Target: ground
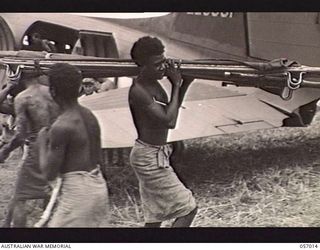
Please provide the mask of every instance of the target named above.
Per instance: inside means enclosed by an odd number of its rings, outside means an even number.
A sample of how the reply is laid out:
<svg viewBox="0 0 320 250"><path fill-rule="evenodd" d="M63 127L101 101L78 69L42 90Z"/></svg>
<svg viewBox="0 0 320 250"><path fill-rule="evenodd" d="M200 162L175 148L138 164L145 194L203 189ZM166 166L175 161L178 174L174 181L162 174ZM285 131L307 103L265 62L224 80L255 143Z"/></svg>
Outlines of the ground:
<svg viewBox="0 0 320 250"><path fill-rule="evenodd" d="M320 141L320 120L317 116L312 125L306 128L283 128L203 138L185 141L186 147L183 159L176 167L176 171L184 183L193 191L199 207L199 211L192 225L194 227L320 227L320 149L318 145ZM143 218L137 184L137 180L127 162L129 149L125 149L125 164L114 164L108 168L110 200L111 206L109 217L104 220L103 227L143 227ZM3 222L6 207L11 197L21 152L16 151L6 163L0 165L0 223ZM30 227L35 222L40 213L39 205L35 204L38 209L32 209ZM167 221L164 226L169 227L171 222Z"/></svg>

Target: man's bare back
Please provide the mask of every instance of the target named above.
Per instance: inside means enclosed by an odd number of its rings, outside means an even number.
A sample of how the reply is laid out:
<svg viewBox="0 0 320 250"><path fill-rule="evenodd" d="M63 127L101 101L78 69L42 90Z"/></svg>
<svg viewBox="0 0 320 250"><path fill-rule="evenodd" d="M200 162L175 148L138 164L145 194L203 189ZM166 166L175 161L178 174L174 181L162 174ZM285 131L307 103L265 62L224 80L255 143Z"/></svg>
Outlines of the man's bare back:
<svg viewBox="0 0 320 250"><path fill-rule="evenodd" d="M50 95L48 87L39 84L36 78L30 79L27 88L16 96L14 104L15 108L16 122L16 130L15 134L10 142L3 147L0 152L0 160L5 160L14 149L24 144L26 139L30 140L35 142L38 133L42 127L50 126L59 114L59 108Z"/></svg>
<svg viewBox="0 0 320 250"><path fill-rule="evenodd" d="M17 122L23 123L19 125L27 128L26 132L30 135L37 134L42 127L50 126L57 117L59 113L59 108L50 95L48 87L38 84L29 87L18 95L15 100Z"/></svg>
<svg viewBox="0 0 320 250"><path fill-rule="evenodd" d="M25 151L25 156L22 161L22 165L17 178L15 194L9 208L5 226L10 226L11 221L13 218L13 225L17 227L22 227L26 226L26 220L27 214L25 210L25 201L32 199L46 199L49 194L48 184L41 170L40 171L39 160L38 147L36 139L41 128L46 126L50 126L59 114L59 109L51 97L47 86L40 85L39 78L35 77L27 80L23 79L26 89L16 96L14 104L16 117L16 131L10 142L4 145L0 151L0 160L5 160L14 149L25 144L26 140L28 141L28 150Z"/></svg>
<svg viewBox="0 0 320 250"><path fill-rule="evenodd" d="M55 212L48 223L48 227L97 227L101 222L106 212L108 197L106 183L102 175L101 168L97 165L102 165L102 154L100 138L100 128L97 120L91 111L78 104L78 93L82 79L81 71L77 68L71 65L63 63L57 63L50 68L49 79L50 93L56 103L61 107L62 113L50 128L44 128L39 132L40 155L40 165L49 181L60 178L63 184L59 193L59 201L56 207Z"/></svg>
<svg viewBox="0 0 320 250"><path fill-rule="evenodd" d="M58 71L49 76L50 94L61 109L60 115L50 128L44 129L39 133L39 142L41 146L40 151L40 163L43 167L46 173L48 180L53 180L60 174L64 174L68 172L79 171L90 171L99 165L103 165L101 147L100 128L97 119L90 110L79 105L78 100L78 91L81 81L80 74L75 67L65 64L57 64L56 66L66 70L65 75ZM66 83L62 84L70 70L74 78ZM66 89L62 86L66 84L70 84L70 89Z"/></svg>

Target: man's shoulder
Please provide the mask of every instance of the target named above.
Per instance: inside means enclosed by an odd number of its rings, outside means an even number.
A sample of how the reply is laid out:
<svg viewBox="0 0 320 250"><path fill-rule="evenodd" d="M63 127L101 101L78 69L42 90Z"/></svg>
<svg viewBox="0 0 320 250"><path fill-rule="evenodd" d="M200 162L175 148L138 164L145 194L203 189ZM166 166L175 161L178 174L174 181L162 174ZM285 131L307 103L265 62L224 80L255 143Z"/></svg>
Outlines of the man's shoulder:
<svg viewBox="0 0 320 250"><path fill-rule="evenodd" d="M49 91L49 87L42 85L38 84L40 85L35 88L28 88L19 93L15 98L15 100L20 99L26 99L31 97L35 95L44 94L50 94Z"/></svg>
<svg viewBox="0 0 320 250"><path fill-rule="evenodd" d="M27 89L21 92L15 97L14 102L15 103L22 103L26 102L29 98L30 97L30 93Z"/></svg>
<svg viewBox="0 0 320 250"><path fill-rule="evenodd" d="M57 119L54 123L54 125L60 127L68 129L70 128L73 129L76 122L77 124L80 118L78 113L72 113L68 112L70 113L62 113ZM90 120L96 120L96 119L92 111L89 109L80 105L80 107L81 115L85 118L89 119Z"/></svg>
<svg viewBox="0 0 320 250"><path fill-rule="evenodd" d="M152 94L144 87L139 84L134 84L130 87L129 96L129 101L132 105L134 103L147 104L147 105L151 103L153 99Z"/></svg>
<svg viewBox="0 0 320 250"><path fill-rule="evenodd" d="M44 84L40 84L38 85L39 89L43 90L41 91L49 92L49 86L43 85Z"/></svg>
<svg viewBox="0 0 320 250"><path fill-rule="evenodd" d="M64 116L62 113L51 126L51 130L53 131L60 132L66 132L71 130L75 127L74 126L70 121L70 119L68 119L68 116Z"/></svg>
<svg viewBox="0 0 320 250"><path fill-rule="evenodd" d="M46 96L50 95L49 88L50 87L41 84L37 84L34 88L29 88L26 90L30 91L26 93L39 96Z"/></svg>
<svg viewBox="0 0 320 250"><path fill-rule="evenodd" d="M88 108L81 105L78 106L80 106L80 110L86 114L91 115L93 115L93 112Z"/></svg>
<svg viewBox="0 0 320 250"><path fill-rule="evenodd" d="M143 94L148 94L148 92L144 87L139 84L132 84L129 91L129 95L133 97L138 97L142 95Z"/></svg>
<svg viewBox="0 0 320 250"><path fill-rule="evenodd" d="M72 131L72 126L68 125L69 124L62 120L61 119L60 121L59 118L50 126L49 135L53 140L60 141L64 141L68 140L70 134L73 130Z"/></svg>
<svg viewBox="0 0 320 250"><path fill-rule="evenodd" d="M91 110L85 107L80 105L80 108L82 112L81 112L85 117L83 118L87 118L92 121L96 121L97 120L95 116Z"/></svg>
<svg viewBox="0 0 320 250"><path fill-rule="evenodd" d="M33 88L28 88L18 94L15 98L15 103L23 104L32 102L35 97L43 96L47 100L49 96L51 98L49 91L49 88L46 86L42 86L42 85L35 89Z"/></svg>
<svg viewBox="0 0 320 250"><path fill-rule="evenodd" d="M50 93L49 88L48 86L40 85L38 90L37 93L39 95L40 95L48 101L50 101L54 102L54 101Z"/></svg>

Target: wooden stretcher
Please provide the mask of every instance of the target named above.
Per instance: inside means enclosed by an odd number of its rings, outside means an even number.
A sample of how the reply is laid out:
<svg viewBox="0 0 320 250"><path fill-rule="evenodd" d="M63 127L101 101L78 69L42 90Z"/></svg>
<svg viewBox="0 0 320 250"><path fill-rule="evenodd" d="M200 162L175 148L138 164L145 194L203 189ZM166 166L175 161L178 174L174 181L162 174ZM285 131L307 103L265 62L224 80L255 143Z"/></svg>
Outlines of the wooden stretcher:
<svg viewBox="0 0 320 250"><path fill-rule="evenodd" d="M299 63L285 59L277 59L267 62L248 62L220 59L212 59L190 60L173 59L177 68L179 68L183 76L189 76L197 79L214 80L218 80L223 82L223 86L230 85L252 87L265 88L270 87L282 89L281 96L284 99L290 99L293 91L301 87L314 88L320 88L320 67L313 67L301 65ZM29 51L2 51L0 54L0 65L7 70L7 75L14 78L22 71L27 73L37 71L44 74L49 70L50 66L56 63L68 63L77 67L81 70L83 77L92 77L96 78L103 77L134 77L139 73L139 69L133 61L129 59L105 58L90 57L86 56Z"/></svg>

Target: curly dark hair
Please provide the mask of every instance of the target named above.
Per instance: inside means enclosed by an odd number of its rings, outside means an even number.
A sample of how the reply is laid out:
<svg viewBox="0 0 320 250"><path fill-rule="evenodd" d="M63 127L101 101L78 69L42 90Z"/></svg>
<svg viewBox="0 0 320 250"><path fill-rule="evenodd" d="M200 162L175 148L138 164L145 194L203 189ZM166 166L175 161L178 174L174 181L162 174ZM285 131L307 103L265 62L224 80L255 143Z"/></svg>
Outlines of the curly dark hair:
<svg viewBox="0 0 320 250"><path fill-rule="evenodd" d="M156 37L144 36L146 37L142 37L136 41L130 51L131 57L138 66L140 66L144 65L146 58L156 55L160 55L165 52L164 51L164 46L161 41L157 38Z"/></svg>
<svg viewBox="0 0 320 250"><path fill-rule="evenodd" d="M74 99L78 97L80 85L81 85L82 79L81 71L76 67L67 63L56 63L51 67L48 76L49 74L49 86L53 88L55 91L56 95L61 97L66 100Z"/></svg>

